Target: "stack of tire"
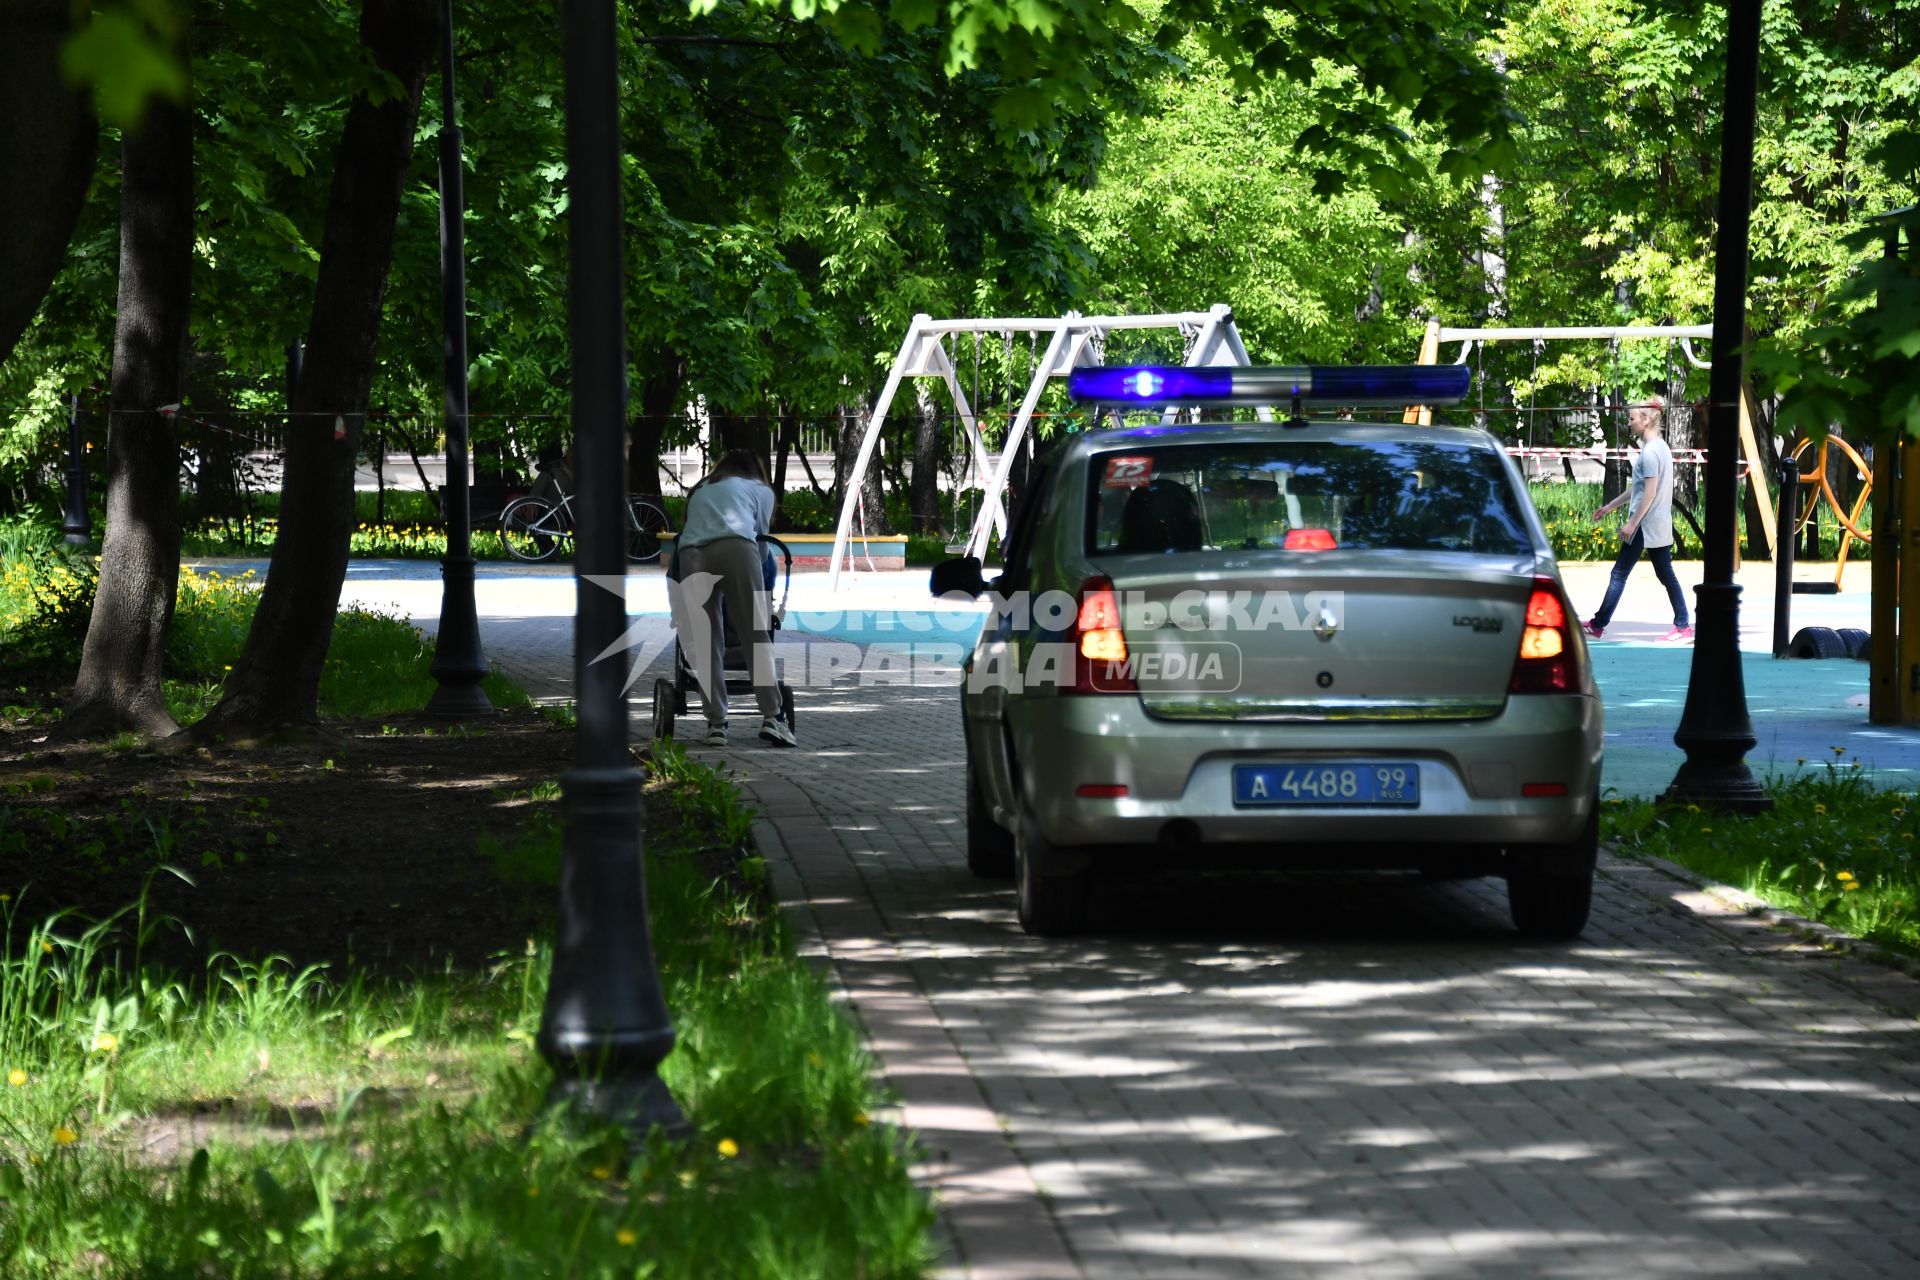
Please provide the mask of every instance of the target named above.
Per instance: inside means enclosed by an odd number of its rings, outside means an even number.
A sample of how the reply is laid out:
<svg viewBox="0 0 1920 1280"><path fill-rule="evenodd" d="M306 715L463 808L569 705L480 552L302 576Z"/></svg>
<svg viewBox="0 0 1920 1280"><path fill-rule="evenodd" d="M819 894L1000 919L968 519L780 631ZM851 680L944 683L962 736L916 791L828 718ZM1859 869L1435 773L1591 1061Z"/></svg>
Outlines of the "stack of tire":
<svg viewBox="0 0 1920 1280"><path fill-rule="evenodd" d="M1832 628L1815 626L1801 628L1789 641L1788 656L1792 658L1848 658L1863 661L1869 660L1869 632L1859 628Z"/></svg>

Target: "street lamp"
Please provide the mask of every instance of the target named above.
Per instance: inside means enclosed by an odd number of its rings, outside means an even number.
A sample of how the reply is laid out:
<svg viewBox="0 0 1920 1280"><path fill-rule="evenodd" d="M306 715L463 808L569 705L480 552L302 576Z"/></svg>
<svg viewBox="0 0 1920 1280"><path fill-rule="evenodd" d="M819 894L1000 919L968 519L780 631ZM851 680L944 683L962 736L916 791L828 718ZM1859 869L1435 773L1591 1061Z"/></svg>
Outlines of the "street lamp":
<svg viewBox="0 0 1920 1280"><path fill-rule="evenodd" d="M480 683L488 671L481 648L474 593L475 564L471 552L471 512L468 473L468 412L463 183L460 136L455 96L452 0L442 0L443 108L439 158L446 455L447 463L443 494L448 548L443 561L443 597L431 672L438 683L425 708L431 714L453 717L479 715L494 711Z"/></svg>
<svg viewBox="0 0 1920 1280"><path fill-rule="evenodd" d="M1755 813L1773 805L1746 763L1745 755L1757 742L1747 710L1738 636L1739 586L1734 583L1737 428L1744 378L1745 312L1761 0L1730 0L1716 254L1713 350L1709 397L1704 583L1697 589L1696 636L1686 702L1674 740L1688 755L1660 800Z"/></svg>
<svg viewBox="0 0 1920 1280"><path fill-rule="evenodd" d="M78 393L70 397L67 483L67 496L62 528L64 542L72 546L84 546L90 542L92 530L86 495L85 443L81 420Z"/></svg>
<svg viewBox="0 0 1920 1280"><path fill-rule="evenodd" d="M557 1074L549 1101L614 1122L638 1137L657 1127L677 1136L689 1129L685 1117L657 1074L657 1065L673 1048L674 1034L653 961L647 919L640 820L642 778L628 752L629 725L623 672L619 663L593 661L594 655L617 650L626 625L624 593L606 591L591 580L624 582L626 572L624 431L626 418L624 293L615 0L565 0L565 46L569 213L569 312L577 473L575 673L577 723L574 767L562 776L565 825L559 930L538 1045Z"/></svg>

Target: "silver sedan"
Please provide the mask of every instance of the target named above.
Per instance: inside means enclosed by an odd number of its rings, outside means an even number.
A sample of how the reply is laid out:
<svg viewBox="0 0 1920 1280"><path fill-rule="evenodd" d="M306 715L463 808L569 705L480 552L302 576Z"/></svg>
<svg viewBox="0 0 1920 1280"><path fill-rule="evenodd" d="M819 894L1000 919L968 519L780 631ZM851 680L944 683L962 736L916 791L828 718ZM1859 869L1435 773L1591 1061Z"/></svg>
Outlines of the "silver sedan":
<svg viewBox="0 0 1920 1280"><path fill-rule="evenodd" d="M1467 429L1294 422L1124 428L1077 435L1034 468L1016 506L1000 576L988 584L971 558L936 567L934 591L991 595L986 625L968 662L964 688L970 866L981 876L1015 876L1019 920L1030 933L1058 934L1082 927L1092 879L1139 857L1185 866L1224 855L1278 867L1417 869L1436 875L1504 875L1517 928L1540 937L1576 936L1588 918L1597 839L1602 713L1582 636L1523 481L1491 435Z"/></svg>

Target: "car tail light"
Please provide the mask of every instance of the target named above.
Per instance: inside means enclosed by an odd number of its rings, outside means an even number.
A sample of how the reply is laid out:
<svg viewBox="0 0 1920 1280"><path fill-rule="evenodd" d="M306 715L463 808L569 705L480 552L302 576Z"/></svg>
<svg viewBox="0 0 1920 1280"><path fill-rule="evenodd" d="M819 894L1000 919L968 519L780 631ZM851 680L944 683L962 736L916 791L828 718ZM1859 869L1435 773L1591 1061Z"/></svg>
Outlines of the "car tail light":
<svg viewBox="0 0 1920 1280"><path fill-rule="evenodd" d="M1576 645L1570 622L1570 615L1558 586L1551 578L1536 578L1527 606L1518 654L1510 683L1510 694L1576 692L1581 685Z"/></svg>
<svg viewBox="0 0 1920 1280"><path fill-rule="evenodd" d="M1077 796L1083 798L1108 799L1126 798L1130 792L1127 784L1081 784L1076 791Z"/></svg>
<svg viewBox="0 0 1920 1280"><path fill-rule="evenodd" d="M1099 576L1087 579L1081 588L1079 609L1071 639L1074 646L1074 678L1062 692L1086 694L1138 692L1124 635L1118 599L1109 578Z"/></svg>
<svg viewBox="0 0 1920 1280"><path fill-rule="evenodd" d="M1521 794L1523 798L1536 798L1563 797L1569 794L1568 785L1562 782L1530 782L1522 785Z"/></svg>
<svg viewBox="0 0 1920 1280"><path fill-rule="evenodd" d="M1288 531L1284 540L1283 550L1322 551L1335 549L1336 543L1330 531L1323 528L1296 528Z"/></svg>

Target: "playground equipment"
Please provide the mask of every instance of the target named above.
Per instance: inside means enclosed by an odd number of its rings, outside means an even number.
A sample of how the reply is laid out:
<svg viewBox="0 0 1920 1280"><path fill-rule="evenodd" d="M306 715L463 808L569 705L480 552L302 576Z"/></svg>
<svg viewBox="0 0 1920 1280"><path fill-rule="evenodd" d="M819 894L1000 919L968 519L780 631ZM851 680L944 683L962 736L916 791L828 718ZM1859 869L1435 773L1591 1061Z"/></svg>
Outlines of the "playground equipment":
<svg viewBox="0 0 1920 1280"><path fill-rule="evenodd" d="M1804 439L1792 449L1791 460L1797 474L1795 482L1800 492L1793 514L1792 536L1798 538L1811 523L1816 525L1818 509L1824 499L1841 530L1841 542L1832 587L1822 583L1793 583L1791 590L1797 593L1831 594L1840 591L1841 578L1853 543L1857 541L1872 546L1872 529L1861 524L1874 486L1871 465L1844 439L1830 435L1817 443L1811 438ZM1862 487L1849 508L1845 506L1835 492L1829 466L1830 451L1836 448L1845 455ZM1802 458L1817 447L1813 471L1803 469ZM1787 500L1783 485L1782 502Z"/></svg>
<svg viewBox="0 0 1920 1280"><path fill-rule="evenodd" d="M1060 318L976 318L936 319L924 313L914 316L873 410L849 476L829 564L829 589L837 589L864 479L889 409L905 377L938 377L945 383L972 446L973 470L984 494L962 554L982 557L994 532L1005 535L1007 484L1049 380L1065 377L1073 368L1103 363L1107 335L1118 330L1176 330L1183 340L1186 366L1251 364L1228 307L1218 303L1206 311L1128 316L1087 317L1073 311ZM1027 334L1038 357L1032 361L1025 395L1010 422L996 467L990 459L974 406L965 395L956 361L946 344L964 334L1000 334L1012 352L1014 335ZM1043 351L1037 340L1041 334L1049 335Z"/></svg>

